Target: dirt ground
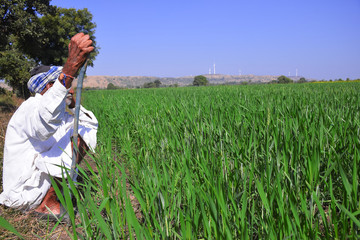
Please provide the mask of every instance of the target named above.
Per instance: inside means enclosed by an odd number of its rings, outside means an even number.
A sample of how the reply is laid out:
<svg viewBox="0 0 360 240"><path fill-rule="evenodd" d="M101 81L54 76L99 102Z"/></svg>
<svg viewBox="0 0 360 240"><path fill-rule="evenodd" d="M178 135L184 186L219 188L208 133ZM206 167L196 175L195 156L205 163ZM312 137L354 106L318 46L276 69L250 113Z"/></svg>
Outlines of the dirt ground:
<svg viewBox="0 0 360 240"><path fill-rule="evenodd" d="M0 204L0 216L7 220L11 224L15 227L18 232L26 239L71 239L66 232L72 232L71 227L65 224L61 224L55 227L55 223L49 222L45 220L41 220L28 213L24 213L20 211L8 208ZM14 97L13 99L16 106L5 107L0 105L0 113L0 192L2 192L2 178L3 150L7 125L16 108L24 101ZM137 217L140 219L142 216L139 203L131 192L129 183L125 183L130 194L130 198ZM0 239L19 239L16 235L0 227ZM90 164L96 171L96 165L94 162ZM89 157L87 160L92 161Z"/></svg>

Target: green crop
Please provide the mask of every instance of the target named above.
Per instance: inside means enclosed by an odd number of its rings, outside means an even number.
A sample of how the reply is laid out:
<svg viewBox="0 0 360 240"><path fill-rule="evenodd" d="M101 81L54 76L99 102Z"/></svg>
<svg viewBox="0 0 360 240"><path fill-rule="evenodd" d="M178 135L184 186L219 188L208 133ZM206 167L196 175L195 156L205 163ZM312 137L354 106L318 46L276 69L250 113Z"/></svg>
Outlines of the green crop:
<svg viewBox="0 0 360 240"><path fill-rule="evenodd" d="M230 86L90 91L84 93L84 105L93 111L99 120L98 145L95 159L99 174L82 172L86 179L79 192L75 187L71 188L81 217L81 223L73 225L83 229L81 233L71 233L86 238L177 239L355 239L360 237L360 200L359 193L360 141L360 83L344 83L340 84L306 84ZM130 193L134 195L140 204L142 218L136 216L130 201ZM126 184L131 185L131 192L127 191Z"/></svg>

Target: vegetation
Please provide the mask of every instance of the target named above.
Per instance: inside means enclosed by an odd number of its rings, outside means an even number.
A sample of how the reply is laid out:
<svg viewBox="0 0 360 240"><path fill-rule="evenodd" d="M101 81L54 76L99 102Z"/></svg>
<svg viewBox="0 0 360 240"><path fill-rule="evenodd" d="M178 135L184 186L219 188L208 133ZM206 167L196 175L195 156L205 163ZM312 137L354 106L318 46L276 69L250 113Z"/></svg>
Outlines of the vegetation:
<svg viewBox="0 0 360 240"><path fill-rule="evenodd" d="M307 82L305 78L303 77L302 77L296 82L299 83L306 83Z"/></svg>
<svg viewBox="0 0 360 240"><path fill-rule="evenodd" d="M1 17L0 24L0 79L4 79L14 90L20 96L26 98L30 95L27 86L27 82L30 76L29 71L35 66L40 63L44 65L63 65L66 59L68 50L67 48L71 37L80 31L90 35L96 46L94 33L96 25L92 21L92 16L87 9L80 10L60 8L49 4L50 0L32 1L20 0L18 1L2 1L0 12ZM97 47L90 57L90 66L98 52Z"/></svg>
<svg viewBox="0 0 360 240"><path fill-rule="evenodd" d="M206 77L202 75L199 75L194 77L193 85L196 86L206 86L208 83L208 81Z"/></svg>
<svg viewBox="0 0 360 240"><path fill-rule="evenodd" d="M110 90L117 89L119 88L112 83L110 83L107 85L107 89Z"/></svg>
<svg viewBox="0 0 360 240"><path fill-rule="evenodd" d="M162 83L161 84L160 80L156 80L153 82L148 82L143 85L143 88L158 88L160 87Z"/></svg>
<svg viewBox="0 0 360 240"><path fill-rule="evenodd" d="M71 235L76 236L80 234L85 238L106 238L171 239L357 239L360 235L360 203L359 185L360 143L358 139L360 83L332 84L311 84L224 86L201 88L130 89L119 92L89 91L83 94L85 107L92 109L99 120L99 144L95 159L99 173L92 174L80 168L80 173L86 180L78 189L71 183L71 190L66 190L60 199L71 211L72 207L68 192L73 191L81 221L77 224L72 222L74 229L82 229L81 233L73 231ZM129 183L140 205L141 216L137 216L130 203L130 198L125 183Z"/></svg>
<svg viewBox="0 0 360 240"><path fill-rule="evenodd" d="M281 84L293 83L293 80L283 75L282 75L278 77L277 80L278 83Z"/></svg>
<svg viewBox="0 0 360 240"><path fill-rule="evenodd" d="M1 87L0 88L0 111L3 112L10 112L15 110L16 108L16 106L12 96L12 93L5 89Z"/></svg>

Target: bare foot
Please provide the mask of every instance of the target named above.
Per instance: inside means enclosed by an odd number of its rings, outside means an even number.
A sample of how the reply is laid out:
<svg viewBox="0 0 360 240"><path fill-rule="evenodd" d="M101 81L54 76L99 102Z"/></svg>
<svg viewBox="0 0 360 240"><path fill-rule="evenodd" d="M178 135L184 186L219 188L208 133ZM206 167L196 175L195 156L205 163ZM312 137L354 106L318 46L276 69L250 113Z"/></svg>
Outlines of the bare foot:
<svg viewBox="0 0 360 240"><path fill-rule="evenodd" d="M48 210L49 208L51 212L56 215L60 214L60 204L57 200L56 194L54 188L52 187L50 187L41 204L35 209L33 210L36 212L49 214L50 213Z"/></svg>

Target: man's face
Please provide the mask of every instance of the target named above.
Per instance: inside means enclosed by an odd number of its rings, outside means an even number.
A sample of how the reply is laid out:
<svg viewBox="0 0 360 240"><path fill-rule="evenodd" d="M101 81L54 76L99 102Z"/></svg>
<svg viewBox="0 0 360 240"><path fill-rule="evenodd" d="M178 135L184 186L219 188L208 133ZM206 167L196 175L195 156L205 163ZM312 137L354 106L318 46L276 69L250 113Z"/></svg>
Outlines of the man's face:
<svg viewBox="0 0 360 240"><path fill-rule="evenodd" d="M75 89L71 88L70 89L65 99L66 105L70 106L69 107L69 108L73 108L75 107L74 90ZM47 91L54 85L55 81L52 81L48 83L47 84L40 94L43 95Z"/></svg>
<svg viewBox="0 0 360 240"><path fill-rule="evenodd" d="M47 91L54 85L55 81L50 81L52 82L47 83L45 87L40 94L42 95L45 94L46 90Z"/></svg>

